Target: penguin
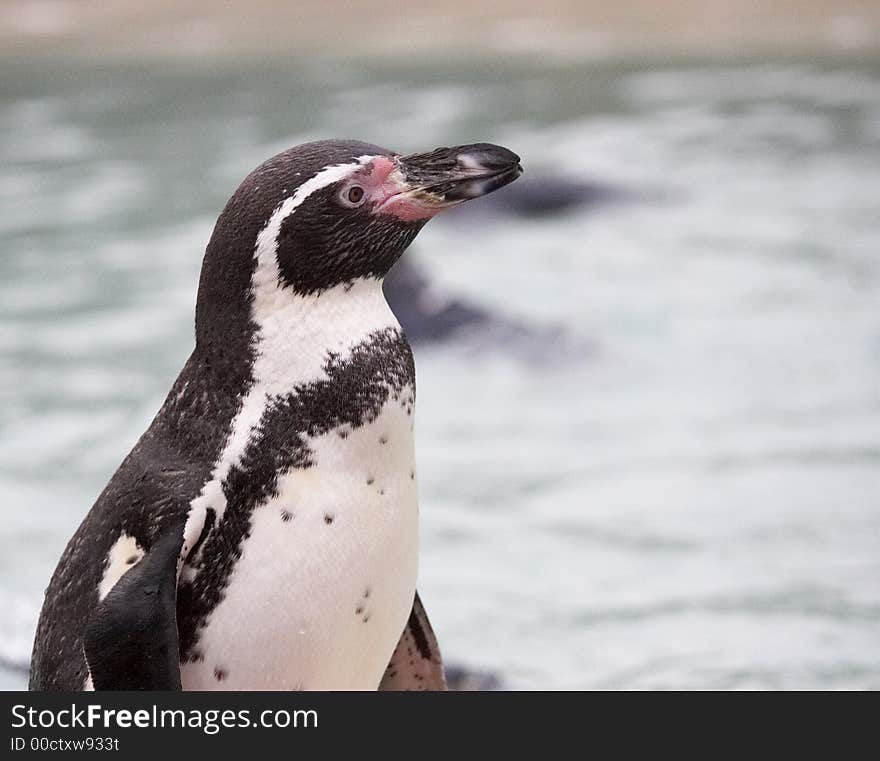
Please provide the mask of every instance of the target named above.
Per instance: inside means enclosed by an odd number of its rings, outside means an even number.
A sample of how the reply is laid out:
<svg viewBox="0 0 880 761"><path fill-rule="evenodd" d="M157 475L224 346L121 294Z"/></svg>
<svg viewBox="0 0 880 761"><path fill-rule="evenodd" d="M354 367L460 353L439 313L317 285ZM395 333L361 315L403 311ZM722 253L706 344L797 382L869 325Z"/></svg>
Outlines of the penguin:
<svg viewBox="0 0 880 761"><path fill-rule="evenodd" d="M204 255L196 302L195 347L151 425L119 467L67 545L47 589L35 636L30 678L31 690L367 690L446 689L437 641L416 590L418 555L418 509L413 439L415 376L411 346L383 296L382 280L428 220L442 210L501 188L522 174L518 155L492 144L465 145L405 156L358 140L328 140L299 145L268 159L243 181L220 214Z"/></svg>

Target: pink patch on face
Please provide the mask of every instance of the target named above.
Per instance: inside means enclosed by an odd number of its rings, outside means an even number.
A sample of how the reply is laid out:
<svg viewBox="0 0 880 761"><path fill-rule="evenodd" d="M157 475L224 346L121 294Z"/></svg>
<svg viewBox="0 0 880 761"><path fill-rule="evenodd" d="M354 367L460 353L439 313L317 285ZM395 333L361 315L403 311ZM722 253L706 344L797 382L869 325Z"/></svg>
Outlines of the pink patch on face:
<svg viewBox="0 0 880 761"><path fill-rule="evenodd" d="M374 159L370 164L370 170L369 177L372 185L376 186L380 186L387 180L389 175L396 169L397 165L393 160L387 157L381 156Z"/></svg>
<svg viewBox="0 0 880 761"><path fill-rule="evenodd" d="M397 162L392 158L380 156L373 159L355 176L353 183L364 188L368 200L374 209L374 213L384 213L388 210L385 207L387 201L394 198L398 194L408 189L399 173L395 173L398 168Z"/></svg>
<svg viewBox="0 0 880 761"><path fill-rule="evenodd" d="M363 166L357 173L353 175L347 186L358 186L364 189L367 199L378 205L394 192L393 187L397 187L389 178L397 167L396 163L393 159L383 156L374 158Z"/></svg>
<svg viewBox="0 0 880 761"><path fill-rule="evenodd" d="M377 213L391 214L403 221L414 221L431 218L442 210L442 206L430 205L418 198L401 194L393 195L377 208Z"/></svg>
<svg viewBox="0 0 880 761"><path fill-rule="evenodd" d="M412 189L397 171L398 167L397 162L387 157L377 157L371 161L361 183L367 187L375 213L393 215L403 221L414 221L431 218L441 210L442 206L431 204L429 200L407 194Z"/></svg>

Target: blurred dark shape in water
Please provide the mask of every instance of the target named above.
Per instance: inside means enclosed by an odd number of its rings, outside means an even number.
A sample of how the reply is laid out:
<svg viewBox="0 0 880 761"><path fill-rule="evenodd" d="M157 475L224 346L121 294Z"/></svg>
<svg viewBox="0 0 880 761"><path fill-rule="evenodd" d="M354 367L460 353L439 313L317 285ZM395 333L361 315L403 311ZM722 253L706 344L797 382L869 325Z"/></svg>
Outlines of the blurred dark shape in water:
<svg viewBox="0 0 880 761"><path fill-rule="evenodd" d="M410 340L416 344L458 343L466 348L481 352L499 348L518 357L529 359L547 359L560 354L560 348L566 344L568 336L562 325L531 325L521 320L492 312L485 307L471 303L465 298L443 293L429 281L428 276L406 255L394 267L386 278L384 288L387 300Z"/></svg>
<svg viewBox="0 0 880 761"><path fill-rule="evenodd" d="M385 295L410 340L422 343L443 342L466 327L479 326L500 318L494 316L485 308L470 304L463 299L453 296L440 294L432 287L426 274L410 258L406 257L397 263L386 278L384 286Z"/></svg>
<svg viewBox="0 0 880 761"><path fill-rule="evenodd" d="M426 344L458 340L465 336L482 350L495 346L503 346L539 356L554 348L558 349L567 336L562 326L537 326L495 313L462 297L444 293L432 285L427 274L420 269L410 256L405 256L391 271L385 281L385 295L411 341ZM600 206L636 200L636 195L623 188L599 182L585 182L547 175L531 177L527 174L500 193L488 195L458 209L446 219L446 224L469 223L486 215L545 219L549 217L560 216L575 210L582 214Z"/></svg>
<svg viewBox="0 0 880 761"><path fill-rule="evenodd" d="M580 214L601 206L635 201L639 197L629 189L598 181L584 181L546 174L530 175L526 173L514 184L505 189L503 193L490 194L458 209L446 219L447 224L488 214L508 215L526 218L546 218L565 214L577 210Z"/></svg>

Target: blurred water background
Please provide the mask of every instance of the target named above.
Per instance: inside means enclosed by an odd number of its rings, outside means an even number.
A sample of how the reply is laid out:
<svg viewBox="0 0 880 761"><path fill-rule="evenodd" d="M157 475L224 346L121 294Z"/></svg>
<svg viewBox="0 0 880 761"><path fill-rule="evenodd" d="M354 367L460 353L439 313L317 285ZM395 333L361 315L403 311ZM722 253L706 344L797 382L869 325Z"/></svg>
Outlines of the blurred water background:
<svg viewBox="0 0 880 761"><path fill-rule="evenodd" d="M328 136L360 138L405 152L487 139L515 149L530 175L599 183L616 201L580 204L551 216L451 213L427 226L410 253L441 293L459 295L508 320L565 331L559 342L484 338L476 351L468 336L415 348L419 383L417 441L423 534L420 589L448 660L496 673L513 688L879 688L880 668L880 60L876 48L819 54L548 56L474 49L464 58L437 50L381 56L226 55L130 58L8 44L0 78L0 639L0 687L21 689L43 589L70 534L157 409L192 346L192 313L201 255L217 214L241 178L264 158L298 142Z"/></svg>

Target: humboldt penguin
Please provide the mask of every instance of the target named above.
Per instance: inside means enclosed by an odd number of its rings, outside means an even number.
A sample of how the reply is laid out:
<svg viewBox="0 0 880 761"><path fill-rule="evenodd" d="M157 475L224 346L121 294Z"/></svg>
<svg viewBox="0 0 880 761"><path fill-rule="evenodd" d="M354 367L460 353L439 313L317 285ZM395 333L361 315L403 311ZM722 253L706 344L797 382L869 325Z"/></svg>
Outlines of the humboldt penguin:
<svg viewBox="0 0 880 761"><path fill-rule="evenodd" d="M333 140L302 144L267 160L244 180L221 212L204 255L196 304L195 347L151 425L119 467L68 544L47 589L34 643L30 687L36 690L130 689L347 690L446 688L439 648L416 590L418 555L418 509L413 439L415 380L411 348L383 295L382 280L429 218L442 210L508 185L522 172L517 155L491 144L466 145L405 156L361 141Z"/></svg>

